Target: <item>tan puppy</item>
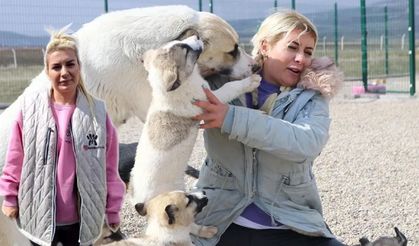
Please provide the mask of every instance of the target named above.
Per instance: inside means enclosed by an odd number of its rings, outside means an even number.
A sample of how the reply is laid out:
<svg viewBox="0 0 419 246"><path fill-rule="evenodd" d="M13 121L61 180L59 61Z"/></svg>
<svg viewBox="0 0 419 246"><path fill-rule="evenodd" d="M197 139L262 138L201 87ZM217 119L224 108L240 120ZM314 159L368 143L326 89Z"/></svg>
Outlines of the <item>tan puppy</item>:
<svg viewBox="0 0 419 246"><path fill-rule="evenodd" d="M215 234L217 230L215 227L197 226L194 222L195 215L199 213L207 205L208 200L203 193L189 193L182 191L173 191L158 195L143 205L137 205L136 208L141 215L147 216L147 228L144 237L138 238L132 238L108 244L112 246L122 246L135 245L140 246L144 245L151 246L162 246L166 245L177 246L193 246L190 236L190 232L202 237L207 237Z"/></svg>

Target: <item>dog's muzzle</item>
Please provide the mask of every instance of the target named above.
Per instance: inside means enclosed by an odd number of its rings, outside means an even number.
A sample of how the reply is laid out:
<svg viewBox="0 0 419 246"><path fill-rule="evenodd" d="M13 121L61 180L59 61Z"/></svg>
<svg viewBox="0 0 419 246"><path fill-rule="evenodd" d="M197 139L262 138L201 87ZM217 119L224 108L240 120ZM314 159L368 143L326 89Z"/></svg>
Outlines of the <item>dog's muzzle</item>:
<svg viewBox="0 0 419 246"><path fill-rule="evenodd" d="M205 194L205 191L199 191L197 192L189 193L188 198L196 204L196 214L200 213L203 209L208 203L208 199Z"/></svg>
<svg viewBox="0 0 419 246"><path fill-rule="evenodd" d="M205 206L207 206L208 202L208 198L206 196L204 197L203 197L199 199L195 200L195 201L197 205L196 212L199 213L202 211Z"/></svg>

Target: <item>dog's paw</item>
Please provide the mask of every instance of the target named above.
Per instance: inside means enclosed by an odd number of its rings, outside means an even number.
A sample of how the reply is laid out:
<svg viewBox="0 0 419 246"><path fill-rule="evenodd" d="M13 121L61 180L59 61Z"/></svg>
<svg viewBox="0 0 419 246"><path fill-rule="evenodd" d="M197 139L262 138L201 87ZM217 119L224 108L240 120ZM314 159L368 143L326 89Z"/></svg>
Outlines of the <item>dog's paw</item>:
<svg viewBox="0 0 419 246"><path fill-rule="evenodd" d="M218 231L217 227L211 226L202 226L199 232L199 235L197 236L204 238L212 238Z"/></svg>
<svg viewBox="0 0 419 246"><path fill-rule="evenodd" d="M248 93L249 92L250 92L256 89L260 84L261 80L261 76L257 74L252 74L251 76L247 78L249 81L248 87L246 88Z"/></svg>

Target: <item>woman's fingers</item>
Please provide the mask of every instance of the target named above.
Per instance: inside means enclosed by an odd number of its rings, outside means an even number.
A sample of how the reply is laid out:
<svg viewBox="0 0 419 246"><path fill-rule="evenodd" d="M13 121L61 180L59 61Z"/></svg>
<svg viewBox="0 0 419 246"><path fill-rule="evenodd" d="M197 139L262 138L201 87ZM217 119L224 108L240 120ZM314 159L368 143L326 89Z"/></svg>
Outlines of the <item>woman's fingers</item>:
<svg viewBox="0 0 419 246"><path fill-rule="evenodd" d="M221 128L222 124L223 124L224 118L228 110L228 105L222 103L208 88L203 88L204 91L207 97L208 101L201 101L197 100L193 102L194 105L199 107L203 109L203 113L195 116L195 117L191 118L198 121L202 121L205 123L200 124L200 128L204 129L213 128Z"/></svg>
<svg viewBox="0 0 419 246"><path fill-rule="evenodd" d="M221 103L217 97L213 94L211 90L207 88L203 88L204 91L209 102L215 104L221 104Z"/></svg>
<svg viewBox="0 0 419 246"><path fill-rule="evenodd" d="M194 120L201 121L210 121L214 120L215 116L214 114L210 113L204 113L197 115L193 117Z"/></svg>
<svg viewBox="0 0 419 246"><path fill-rule="evenodd" d="M204 112L208 112L216 110L214 108L214 104L210 103L212 102L206 101L201 101L197 100L193 103L196 107L197 106L203 109Z"/></svg>
<svg viewBox="0 0 419 246"><path fill-rule="evenodd" d="M17 218L18 214L18 208L16 207L12 207L4 206L4 204L2 207L2 211L4 215L12 219Z"/></svg>

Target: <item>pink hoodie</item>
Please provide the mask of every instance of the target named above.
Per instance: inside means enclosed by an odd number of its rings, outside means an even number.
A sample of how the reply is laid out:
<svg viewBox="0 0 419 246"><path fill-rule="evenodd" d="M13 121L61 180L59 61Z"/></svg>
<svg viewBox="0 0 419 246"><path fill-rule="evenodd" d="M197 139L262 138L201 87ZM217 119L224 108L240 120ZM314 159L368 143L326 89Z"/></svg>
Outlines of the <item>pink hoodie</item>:
<svg viewBox="0 0 419 246"><path fill-rule="evenodd" d="M56 121L58 132L58 156L56 170L56 219L57 225L66 225L75 223L79 221L79 216L77 204L76 181L76 165L71 136L68 127L76 105L63 105L53 104L52 109ZM0 181L0 194L5 197L3 205L12 207L18 205L17 199L24 155L22 138L23 118L21 112L11 130L11 136L6 157L6 161ZM109 117L107 116L106 126L107 130L106 163L107 197L106 212L107 222L110 224L120 224L119 210L121 210L123 199L125 192L125 185L119 176L118 169L118 140L116 131Z"/></svg>

